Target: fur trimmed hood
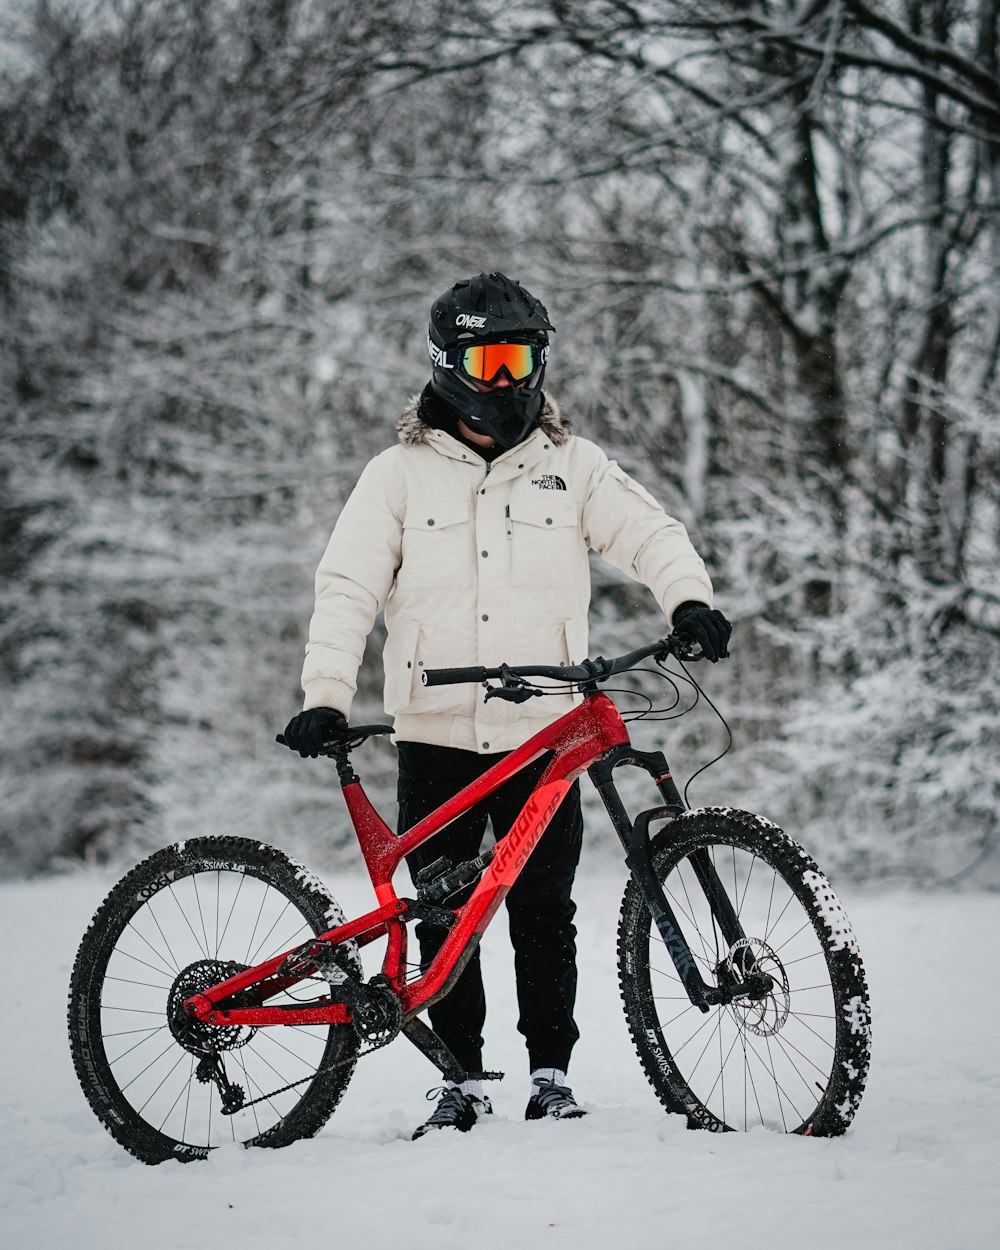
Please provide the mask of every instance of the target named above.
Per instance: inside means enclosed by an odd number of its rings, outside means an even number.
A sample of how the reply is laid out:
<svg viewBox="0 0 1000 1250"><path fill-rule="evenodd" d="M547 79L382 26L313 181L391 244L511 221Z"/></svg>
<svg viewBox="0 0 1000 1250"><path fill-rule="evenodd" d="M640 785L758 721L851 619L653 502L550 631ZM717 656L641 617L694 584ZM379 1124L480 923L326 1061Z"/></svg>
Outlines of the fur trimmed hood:
<svg viewBox="0 0 1000 1250"><path fill-rule="evenodd" d="M425 442L429 433L435 426L426 419L426 392L412 395L395 425L395 432L400 443L405 446L412 446ZM562 413L556 401L544 395L542 408L537 425L557 448L569 440L571 430L569 420Z"/></svg>

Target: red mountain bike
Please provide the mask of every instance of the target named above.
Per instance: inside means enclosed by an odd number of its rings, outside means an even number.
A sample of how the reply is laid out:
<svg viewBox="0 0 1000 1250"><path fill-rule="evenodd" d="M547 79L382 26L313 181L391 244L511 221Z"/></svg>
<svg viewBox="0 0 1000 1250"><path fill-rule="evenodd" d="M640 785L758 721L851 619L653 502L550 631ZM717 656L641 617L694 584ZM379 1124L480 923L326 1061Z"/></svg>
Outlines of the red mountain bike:
<svg viewBox="0 0 1000 1250"><path fill-rule="evenodd" d="M849 922L826 879L803 849L760 816L725 808L686 809L662 753L635 749L619 711L598 684L652 659L662 672L669 656L692 658L685 638L674 635L614 660L588 660L581 665L430 670L424 683L497 682L486 695L519 701L547 692L530 679L545 679L583 691L583 701L401 836L394 833L373 808L351 764L350 751L389 726L357 726L329 745L374 889L377 907L349 921L322 883L285 853L254 840L207 836L164 848L138 865L109 893L84 936L70 979L69 1029L75 1069L94 1112L118 1142L144 1162L196 1159L225 1142L275 1147L315 1134L339 1103L359 1057L405 1035L448 1080L468 1076L419 1014L450 990L575 778L588 770L623 845L629 873L617 935L620 985L628 1026L644 1072L667 1111L684 1115L690 1127L721 1131L765 1126L784 1132L830 1136L845 1132L861 1100L870 1058L870 1011L863 966ZM440 859L418 875L413 897L398 896L391 880L404 857L542 755L549 762L512 828L477 858L457 865ZM613 781L620 765L648 772L660 795L658 804L630 818ZM448 934L433 963L422 969L407 962L408 925L417 919L441 926ZM385 939L381 972L364 980L358 948ZM475 885L464 906L447 905L454 894Z"/></svg>

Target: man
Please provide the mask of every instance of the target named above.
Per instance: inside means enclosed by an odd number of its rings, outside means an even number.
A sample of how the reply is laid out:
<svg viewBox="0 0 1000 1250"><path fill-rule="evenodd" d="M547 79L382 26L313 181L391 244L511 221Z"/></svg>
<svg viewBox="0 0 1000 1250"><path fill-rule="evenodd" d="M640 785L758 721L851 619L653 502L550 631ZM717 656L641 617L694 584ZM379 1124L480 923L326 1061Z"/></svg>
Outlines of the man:
<svg viewBox="0 0 1000 1250"><path fill-rule="evenodd" d="M432 305L428 342L433 378L397 422L398 443L368 464L344 508L316 575L316 603L302 675L306 708L284 730L287 744L304 756L317 755L325 733L345 726L366 641L379 610L385 611L385 708L393 717L399 758L399 829L409 828L578 700L570 694L521 704L483 700L481 688L469 685L424 687L421 669L478 665L577 663L586 656L590 583L588 548L650 587L671 625L683 624L712 662L726 656L730 625L711 605L712 585L686 531L594 444L571 435L567 421L542 391L552 327L542 303L503 274L491 272L454 285ZM571 1118L582 1114L565 1077L578 1032L573 1016L576 982L573 882L582 836L578 782L573 787L507 897L522 1033L526 1040L532 1085L525 1118ZM545 765L543 759L409 857L411 873L444 855L457 864L478 855L488 816L497 838L508 830ZM432 1026L470 1075L481 1071L485 1000L477 952L450 993L429 1011ZM466 1131L491 1109L478 1078L441 1090L436 1110L413 1136L444 1127ZM445 938L442 928L420 923L417 934L425 966Z"/></svg>

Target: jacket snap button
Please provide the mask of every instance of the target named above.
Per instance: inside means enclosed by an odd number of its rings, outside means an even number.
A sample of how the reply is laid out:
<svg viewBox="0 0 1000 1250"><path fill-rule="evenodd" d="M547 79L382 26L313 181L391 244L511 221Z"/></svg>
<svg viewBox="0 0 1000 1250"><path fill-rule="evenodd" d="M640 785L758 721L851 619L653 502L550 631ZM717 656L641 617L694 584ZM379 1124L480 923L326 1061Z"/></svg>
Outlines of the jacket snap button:
<svg viewBox="0 0 1000 1250"><path fill-rule="evenodd" d="M481 552L481 556L485 558L488 557L488 551L484 550Z"/></svg>
<svg viewBox="0 0 1000 1250"><path fill-rule="evenodd" d="M485 622L489 620L489 618L488 614L482 614L482 615L481 619Z"/></svg>
<svg viewBox="0 0 1000 1250"><path fill-rule="evenodd" d="M487 741L482 744L484 749L488 749L490 745L491 744Z"/></svg>
<svg viewBox="0 0 1000 1250"><path fill-rule="evenodd" d="M428 527L429 526L433 526L435 523L433 518L427 520Z"/></svg>
<svg viewBox="0 0 1000 1250"><path fill-rule="evenodd" d="M545 520L547 525L551 525L552 523L552 518L547 517Z"/></svg>
<svg viewBox="0 0 1000 1250"><path fill-rule="evenodd" d="M412 662L408 661L406 666L407 666L408 669L412 668Z"/></svg>

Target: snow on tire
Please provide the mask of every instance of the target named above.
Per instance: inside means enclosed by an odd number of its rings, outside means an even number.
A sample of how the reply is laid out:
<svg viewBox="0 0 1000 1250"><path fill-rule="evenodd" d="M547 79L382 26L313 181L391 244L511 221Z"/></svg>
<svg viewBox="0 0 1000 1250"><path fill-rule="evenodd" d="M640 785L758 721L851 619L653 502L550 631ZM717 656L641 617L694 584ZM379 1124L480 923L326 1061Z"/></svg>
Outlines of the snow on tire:
<svg viewBox="0 0 1000 1250"><path fill-rule="evenodd" d="M192 993L342 923L344 914L324 886L304 867L277 849L245 838L198 838L162 849L135 867L108 894L83 938L71 975L68 1020L72 1057L84 1094L98 1118L121 1145L145 1163L204 1158L213 1147L231 1142L273 1147L314 1135L335 1109L353 1072L358 1036L350 1025L217 1029L199 1042L179 1020L179 1004ZM206 1047L220 1053L229 1080L241 1086L250 1105L232 1115L221 1113L216 1087L197 1071ZM268 1000L273 1006L319 996L329 989L324 981L302 981ZM343 944L338 960L349 972L361 972L355 943Z"/></svg>
<svg viewBox="0 0 1000 1250"><path fill-rule="evenodd" d="M634 880L625 889L618 929L619 981L629 1030L646 1075L667 1111L686 1115L689 1127L717 1131L748 1130L762 1125L777 1131L822 1136L843 1134L859 1107L868 1072L871 1040L869 997L860 952L847 916L828 882L806 851L768 820L726 807L687 812L658 833L651 843L652 863L705 982L713 986L737 967L766 973L771 990L754 1001L744 998L703 1012L691 1004ZM745 939L731 947L720 934L689 856L706 851L740 918Z"/></svg>

